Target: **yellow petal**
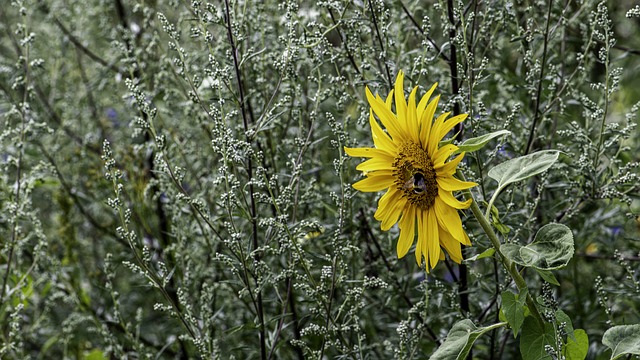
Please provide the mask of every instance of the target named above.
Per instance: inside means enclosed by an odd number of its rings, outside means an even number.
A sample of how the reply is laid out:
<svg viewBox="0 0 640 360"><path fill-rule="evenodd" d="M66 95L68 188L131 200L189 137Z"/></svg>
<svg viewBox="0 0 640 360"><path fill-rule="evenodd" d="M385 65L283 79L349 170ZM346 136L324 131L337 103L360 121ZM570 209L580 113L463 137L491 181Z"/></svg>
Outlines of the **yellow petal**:
<svg viewBox="0 0 640 360"><path fill-rule="evenodd" d="M445 162L451 155L454 151L458 150L458 146L451 144L446 144L438 149L435 153L433 159L433 164L440 164Z"/></svg>
<svg viewBox="0 0 640 360"><path fill-rule="evenodd" d="M394 89L392 89L388 95L385 101L385 104L387 108L391 111L392 107L392 104L394 96ZM377 96L379 98L380 98L378 94Z"/></svg>
<svg viewBox="0 0 640 360"><path fill-rule="evenodd" d="M429 100L431 96L435 90L438 84L437 81L423 96L420 101L417 107L417 119L420 120L422 119L422 115L427 106Z"/></svg>
<svg viewBox="0 0 640 360"><path fill-rule="evenodd" d="M389 189L378 201L378 207L374 215L375 219L380 221L385 213L389 210L390 204L392 204L400 198L401 193L397 189L393 188L389 188Z"/></svg>
<svg viewBox="0 0 640 360"><path fill-rule="evenodd" d="M425 242L426 216L426 211L418 208L417 212L418 232L416 248L415 249L415 255L416 262L420 267L422 264L423 254L426 258L429 254L425 251L426 247L425 246ZM427 268L427 273L428 271L428 265Z"/></svg>
<svg viewBox="0 0 640 360"><path fill-rule="evenodd" d="M398 73L395 83L394 92L395 108L398 120L401 126L406 130L407 110L407 105L405 101L404 94L404 89L403 84L404 74L401 69Z"/></svg>
<svg viewBox="0 0 640 360"><path fill-rule="evenodd" d="M407 134L411 135L411 128L409 123L411 119L407 118L407 103L404 98L404 72L400 70L396 79L394 91L394 98L396 106L396 113L398 121L398 125L402 128L403 134L407 135Z"/></svg>
<svg viewBox="0 0 640 360"><path fill-rule="evenodd" d="M429 155L433 158L437 148L439 142L442 138L438 136L443 125L445 119L449 116L450 112L442 114L437 118L432 127L429 137L427 151Z"/></svg>
<svg viewBox="0 0 640 360"><path fill-rule="evenodd" d="M415 227L415 207L411 206L404 212L399 224L400 234L397 245L397 254L398 258L402 258L406 255L414 241Z"/></svg>
<svg viewBox="0 0 640 360"><path fill-rule="evenodd" d="M394 159L389 156L377 156L363 162L356 166L356 170L363 171L389 170L394 170L392 163Z"/></svg>
<svg viewBox="0 0 640 360"><path fill-rule="evenodd" d="M450 234L456 240L461 243L465 242L465 236L464 231L461 220L457 211L453 208L449 206L445 203L440 198L436 198L434 204L434 208L438 222L439 226Z"/></svg>
<svg viewBox="0 0 640 360"><path fill-rule="evenodd" d="M345 146L344 149L347 154L352 157L360 157L371 158L375 156L389 156L389 154L379 149L366 147L358 148L349 148Z"/></svg>
<svg viewBox="0 0 640 360"><path fill-rule="evenodd" d="M438 197L440 197L444 203L456 209L466 209L470 206L472 199L470 199L464 202L461 202L454 197L451 192L447 191L438 191Z"/></svg>
<svg viewBox="0 0 640 360"><path fill-rule="evenodd" d="M379 149L385 151L391 155L397 154L397 147L391 139L388 134L384 132L375 119L372 111L370 108L370 118L369 120L372 131L372 136L375 146Z"/></svg>
<svg viewBox="0 0 640 360"><path fill-rule="evenodd" d="M455 116L447 120L440 129L439 135L438 133L437 136L439 140L438 141L446 136L447 134L454 126L463 121L467 118L468 114L462 114Z"/></svg>
<svg viewBox="0 0 640 360"><path fill-rule="evenodd" d="M367 87L366 90L366 95L369 103L371 107L374 112L378 117L383 125L389 133L393 139L403 138L404 134L401 127L399 127L397 118L380 98L376 98Z"/></svg>
<svg viewBox="0 0 640 360"><path fill-rule="evenodd" d="M456 157L450 161L446 163L434 163L434 168L436 171L438 176L452 176L456 171L457 166L463 158L465 153L463 152Z"/></svg>
<svg viewBox="0 0 640 360"><path fill-rule="evenodd" d="M424 149L427 149L428 144L431 131L432 131L433 119L440 97L439 94L435 99L431 101L425 110L422 114L420 118L420 140Z"/></svg>
<svg viewBox="0 0 640 360"><path fill-rule="evenodd" d="M410 94L407 107L407 132L410 136L413 142L418 143L419 141L419 124L417 120L415 100L416 94L418 88L414 86L414 88Z"/></svg>
<svg viewBox="0 0 640 360"><path fill-rule="evenodd" d="M391 205L388 211L382 219L381 226L381 230L388 231L393 225L397 223L403 209L406 201L401 203L397 202Z"/></svg>
<svg viewBox="0 0 640 360"><path fill-rule="evenodd" d="M465 237L465 241L461 244L469 246L471 245L471 242L469 238L467 233L465 231L464 233Z"/></svg>
<svg viewBox="0 0 640 360"><path fill-rule="evenodd" d="M376 175L377 172L373 172L368 177L357 182L352 185L354 189L364 192L375 192L383 190L393 185L395 178L392 174Z"/></svg>
<svg viewBox="0 0 640 360"><path fill-rule="evenodd" d="M381 229L385 231L389 230L397 221L406 203L406 199L401 196L403 194L394 188L390 188L388 192L379 199L378 208L374 216L377 220L381 221Z"/></svg>
<svg viewBox="0 0 640 360"><path fill-rule="evenodd" d="M448 233L441 228L439 233L440 237L440 243L448 253L452 260L459 264L461 263L462 259L461 246L459 242L455 239Z"/></svg>
<svg viewBox="0 0 640 360"><path fill-rule="evenodd" d="M446 176L448 177L437 177L436 179L439 187L446 191L454 191L468 189L478 185L477 183L473 182L468 182L459 180L452 177Z"/></svg>
<svg viewBox="0 0 640 360"><path fill-rule="evenodd" d="M427 233L425 234L427 237L427 241L429 244L429 263L431 268L435 267L439 261L440 255L439 231L436 217L435 212L432 208L427 211Z"/></svg>

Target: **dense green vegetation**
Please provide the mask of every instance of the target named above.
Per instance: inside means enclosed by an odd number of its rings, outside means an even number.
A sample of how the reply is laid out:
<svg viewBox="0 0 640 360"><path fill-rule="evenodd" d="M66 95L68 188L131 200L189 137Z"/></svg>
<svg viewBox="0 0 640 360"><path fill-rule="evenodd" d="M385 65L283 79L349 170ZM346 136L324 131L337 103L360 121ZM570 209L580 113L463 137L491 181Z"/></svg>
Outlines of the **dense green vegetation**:
<svg viewBox="0 0 640 360"><path fill-rule="evenodd" d="M89 0L5 0L0 9L0 359L214 358L225 359L422 359L433 356L487 359L606 359L640 353L640 129L640 87L640 7L629 1L377 1L267 1ZM396 258L397 227L383 232L374 216L381 193L360 193L350 186L363 177L343 147L373 147L365 87L385 98L402 69L406 97L415 85L420 97L437 81L440 104L435 113L470 114L460 133L448 135L456 144L504 129L481 148L467 154L458 171L480 185L457 197L474 197L474 207L459 213L473 246L464 247L461 266L447 258L428 274L409 256ZM497 164L522 170L519 157L549 150L531 163L549 165L499 188ZM529 259L531 248L541 257Z"/></svg>

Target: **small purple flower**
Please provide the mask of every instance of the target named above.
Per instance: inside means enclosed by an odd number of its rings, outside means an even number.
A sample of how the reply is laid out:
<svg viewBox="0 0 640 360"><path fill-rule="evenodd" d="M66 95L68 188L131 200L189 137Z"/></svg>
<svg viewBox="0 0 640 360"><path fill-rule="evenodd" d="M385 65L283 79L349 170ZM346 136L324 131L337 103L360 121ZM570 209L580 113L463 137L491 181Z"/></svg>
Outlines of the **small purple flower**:
<svg viewBox="0 0 640 360"><path fill-rule="evenodd" d="M116 110L112 108L108 108L106 111L106 115L109 120L113 121L117 120L118 115Z"/></svg>
<svg viewBox="0 0 640 360"><path fill-rule="evenodd" d="M622 227L620 226L614 226L610 228L612 236L615 237L617 237L622 231Z"/></svg>

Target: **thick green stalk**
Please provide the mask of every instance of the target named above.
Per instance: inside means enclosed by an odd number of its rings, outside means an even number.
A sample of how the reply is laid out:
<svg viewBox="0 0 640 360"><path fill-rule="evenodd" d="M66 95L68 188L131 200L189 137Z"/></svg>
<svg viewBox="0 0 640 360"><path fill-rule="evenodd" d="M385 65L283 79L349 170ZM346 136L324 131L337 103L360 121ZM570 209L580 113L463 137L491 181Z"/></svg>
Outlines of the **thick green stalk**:
<svg viewBox="0 0 640 360"><path fill-rule="evenodd" d="M530 311L536 317L540 324L544 324L544 321L536 306L535 302L530 294L526 283L524 279L517 269L516 264L504 255L501 250L501 243L487 218L482 213L470 190L464 190L463 193L466 199L472 199L471 208L470 206L472 212L488 237L500 258L501 262L516 284L517 287L520 292L527 288L527 297L526 301ZM464 180L464 177L459 170L457 176Z"/></svg>

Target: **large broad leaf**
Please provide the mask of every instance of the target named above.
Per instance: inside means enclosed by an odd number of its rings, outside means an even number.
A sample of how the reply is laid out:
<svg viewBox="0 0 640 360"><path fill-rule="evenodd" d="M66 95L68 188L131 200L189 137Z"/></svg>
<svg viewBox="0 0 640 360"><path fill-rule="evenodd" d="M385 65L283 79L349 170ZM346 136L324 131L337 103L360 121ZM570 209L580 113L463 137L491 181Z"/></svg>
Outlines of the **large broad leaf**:
<svg viewBox="0 0 640 360"><path fill-rule="evenodd" d="M588 353L589 344L588 337L586 333L583 329L576 329L574 332L574 338L568 338L567 343L563 350L566 360L584 360Z"/></svg>
<svg viewBox="0 0 640 360"><path fill-rule="evenodd" d="M524 291L517 295L507 290L501 293L502 305L502 310L506 319L514 332L514 336L516 338L525 318L525 303L527 295L527 291L525 287Z"/></svg>
<svg viewBox="0 0 640 360"><path fill-rule="evenodd" d="M570 229L564 225L560 224L547 224L538 231L533 242L525 246L514 244L504 244L500 248L504 255L516 263L523 266L530 267L540 270L554 270L559 269L567 265L574 253L574 243L573 236Z"/></svg>
<svg viewBox="0 0 640 360"><path fill-rule="evenodd" d="M476 339L483 334L493 329L506 325L505 322L499 323L486 327L479 328L474 325L472 321L468 319L464 319L454 324L449 333L445 341L430 358L432 360L450 360L454 359L458 360L462 360L466 359Z"/></svg>
<svg viewBox="0 0 640 360"><path fill-rule="evenodd" d="M627 325L615 326L609 329L604 333L602 341L604 345L612 349L611 360L617 359L624 355L632 354L636 355L640 355L640 324L636 324L634 325Z"/></svg>
<svg viewBox="0 0 640 360"><path fill-rule="evenodd" d="M488 176L498 181L498 188L495 192L498 193L505 187L510 184L520 181L543 172L550 168L558 158L560 152L556 150L546 150L509 160L498 165L489 170Z"/></svg>
<svg viewBox="0 0 640 360"><path fill-rule="evenodd" d="M499 136L500 136L512 133L507 130L501 130L494 132L490 133L477 137L466 139L462 144L458 145L459 149L455 153L464 152L472 152L478 150L483 147L491 140Z"/></svg>
<svg viewBox="0 0 640 360"><path fill-rule="evenodd" d="M555 331L552 323L548 323L540 324L537 319L531 316L527 316L523 324L520 343L520 351L523 360L543 360L552 359L545 349L545 345L555 346Z"/></svg>

